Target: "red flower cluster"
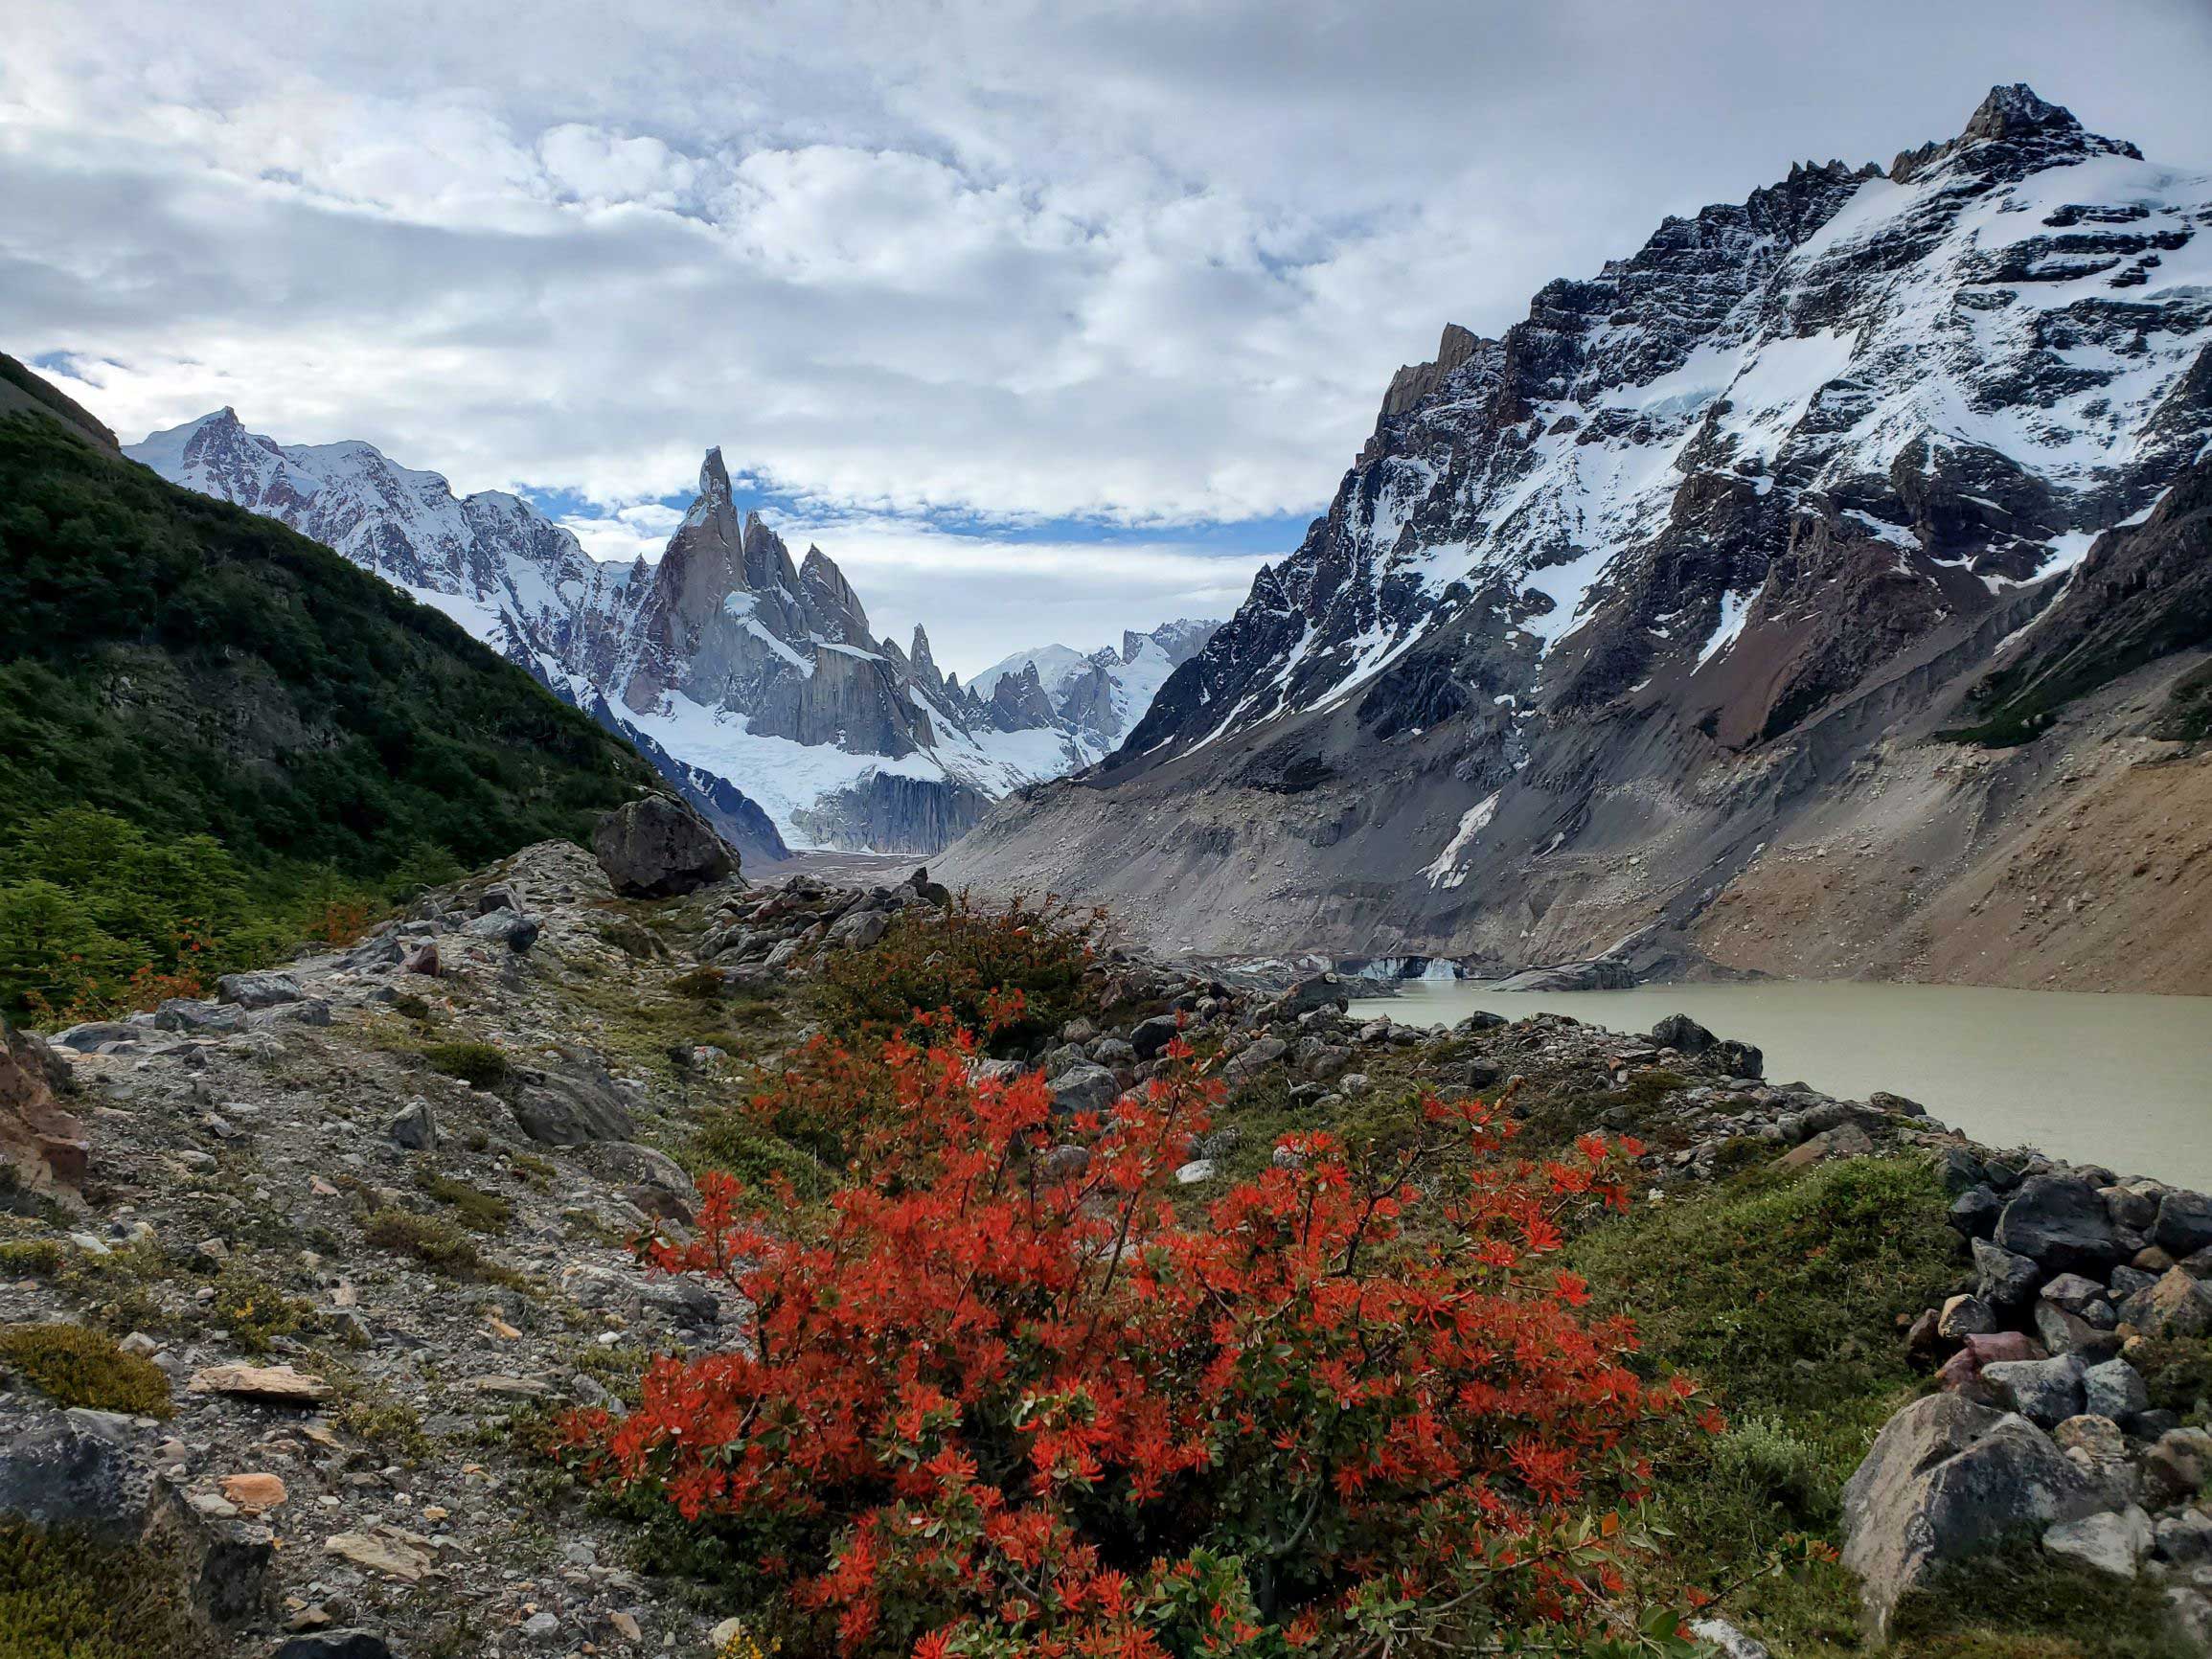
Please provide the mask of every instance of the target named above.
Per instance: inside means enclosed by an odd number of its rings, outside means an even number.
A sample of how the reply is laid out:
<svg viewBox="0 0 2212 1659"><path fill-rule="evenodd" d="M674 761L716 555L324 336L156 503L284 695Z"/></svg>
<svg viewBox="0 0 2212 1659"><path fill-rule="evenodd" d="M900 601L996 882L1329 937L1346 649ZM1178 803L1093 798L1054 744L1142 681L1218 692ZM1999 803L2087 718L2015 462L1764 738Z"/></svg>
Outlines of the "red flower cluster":
<svg viewBox="0 0 2212 1659"><path fill-rule="evenodd" d="M1479 1102L1425 1102L1423 1130L1379 1168L1320 1133L1285 1138L1270 1168L1216 1199L1200 1225L1180 1223L1165 1195L1220 1093L1176 1041L1171 1069L1100 1117L1056 1118L1041 1076L981 1077L969 1038L938 1029L934 1046L886 1043L848 1182L813 1220L789 1202L763 1214L729 1180L710 1179L696 1239L649 1246L658 1267L722 1277L757 1309L748 1351L656 1361L629 1416L582 1413L566 1424L567 1444L600 1477L662 1494L688 1518L774 1544L804 1629L841 1654L1172 1656L1482 1648L1639 1637L1613 1567L1649 1473L1637 1451L1640 1425L1681 1411L1688 1385L1647 1386L1624 1362L1634 1339L1622 1323L1584 1323L1585 1284L1542 1264L1574 1208L1626 1205L1617 1147L1591 1136L1569 1160L1538 1166L1505 1156L1511 1125ZM821 1102L832 1119L852 1123L850 1092ZM843 1077L821 1057L804 1076Z"/></svg>

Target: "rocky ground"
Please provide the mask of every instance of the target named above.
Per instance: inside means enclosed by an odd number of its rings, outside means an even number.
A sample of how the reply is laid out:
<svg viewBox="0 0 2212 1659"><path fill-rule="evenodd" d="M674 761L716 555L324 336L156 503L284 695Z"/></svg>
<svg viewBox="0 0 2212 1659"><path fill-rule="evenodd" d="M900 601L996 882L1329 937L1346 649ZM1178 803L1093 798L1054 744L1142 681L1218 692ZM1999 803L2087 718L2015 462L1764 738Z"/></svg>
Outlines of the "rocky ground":
<svg viewBox="0 0 2212 1659"><path fill-rule="evenodd" d="M717 1651L731 1610L711 1588L663 1572L635 1519L558 1494L531 1430L565 1407L623 1398L651 1352L741 1343L745 1308L699 1284L640 1272L627 1240L692 1216L697 1128L817 1024L824 966L878 947L898 918L933 925L949 897L925 879L848 887L804 872L753 885L633 836L591 853L551 842L423 900L351 947L224 981L217 997L14 1043L0 1092L22 1171L0 1222L0 1513L124 1541L157 1538L192 1585L190 1624L214 1652L283 1658ZM1692 1203L1749 1170L1792 1173L1877 1156L1929 1164L1953 1194L1955 1294L1872 1335L1929 1372L1928 1391L1884 1429L1850 1490L1841 1538L1877 1621L1946 1557L2026 1527L2056 1554L2116 1577L2155 1579L2201 1651L2212 1651L2212 1516L2197 1507L2212 1436L2151 1404L2132 1358L2212 1329L2212 1204L2149 1181L1975 1147L1895 1096L1855 1102L1764 1079L1759 1053L1677 1018L1630 1037L1552 1015L1508 1025L1481 1015L1446 1034L1349 1018L1334 979L1221 978L1107 948L1085 979L1086 1009L1031 1053L1066 1106L1105 1105L1149 1072L1179 1019L1233 1089L1228 1109L1177 1176L1191 1204L1263 1160L1285 1126L1351 1122L1411 1089L1506 1091L1537 1138L1608 1125L1645 1139L1644 1208ZM165 1382L129 1411L68 1406L76 1386L7 1345L60 1325L97 1331L100 1363Z"/></svg>

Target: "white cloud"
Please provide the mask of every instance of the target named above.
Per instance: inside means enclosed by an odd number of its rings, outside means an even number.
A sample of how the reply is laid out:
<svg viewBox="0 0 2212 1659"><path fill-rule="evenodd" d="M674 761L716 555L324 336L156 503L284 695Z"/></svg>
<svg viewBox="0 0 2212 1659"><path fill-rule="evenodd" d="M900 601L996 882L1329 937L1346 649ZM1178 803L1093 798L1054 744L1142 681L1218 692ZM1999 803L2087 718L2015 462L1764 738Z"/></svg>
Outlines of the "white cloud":
<svg viewBox="0 0 2212 1659"><path fill-rule="evenodd" d="M2157 156L2212 160L2212 13L2188 0L2086 9L2053 0L1874 1L1852 10L1683 5L1468 6L1463 0L946 0L923 11L900 0L738 8L544 0L529 11L443 0L236 0L216 12L176 0L13 0L0 88L0 348L85 358L96 409L130 437L226 403L287 442L362 437L460 487L572 489L595 506L577 519L595 554L626 557L658 542L648 502L688 487L707 443L804 506L872 604L1060 618L1074 643L1102 642L1234 570L1177 539L1193 523L1318 511L1363 436L1392 368L1428 353L1445 320L1499 331L1543 281L1632 250L1665 214L1745 194L1807 154L1866 160L1955 129L1990 82L2022 78ZM1087 516L1159 530L1157 543L1094 547L1064 567L1017 543L988 570L912 516L947 509L1009 522Z"/></svg>

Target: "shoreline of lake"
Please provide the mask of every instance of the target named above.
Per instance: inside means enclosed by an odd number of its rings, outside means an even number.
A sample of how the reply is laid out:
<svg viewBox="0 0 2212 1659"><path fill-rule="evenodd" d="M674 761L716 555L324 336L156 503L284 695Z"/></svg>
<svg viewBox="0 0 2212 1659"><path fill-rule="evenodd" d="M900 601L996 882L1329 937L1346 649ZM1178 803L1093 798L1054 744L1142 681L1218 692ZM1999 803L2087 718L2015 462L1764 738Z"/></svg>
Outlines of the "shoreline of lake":
<svg viewBox="0 0 2212 1659"><path fill-rule="evenodd" d="M1829 1096L1860 1098L1881 1089L1918 1101L1932 1117L1989 1146L2033 1148L2056 1158L2101 1164L2199 1188L2212 1187L2212 998L2102 992L2027 991L1999 988L1779 980L1641 986L1620 990L1504 991L1471 981L1410 980L1382 996L1353 997L1353 1012L1421 1025L1448 1025L1477 1010L1515 1018L1559 1012L1624 1035L1646 1033L1666 1014L1683 1012L1719 1034L1760 1047L1770 1080L1802 1080Z"/></svg>

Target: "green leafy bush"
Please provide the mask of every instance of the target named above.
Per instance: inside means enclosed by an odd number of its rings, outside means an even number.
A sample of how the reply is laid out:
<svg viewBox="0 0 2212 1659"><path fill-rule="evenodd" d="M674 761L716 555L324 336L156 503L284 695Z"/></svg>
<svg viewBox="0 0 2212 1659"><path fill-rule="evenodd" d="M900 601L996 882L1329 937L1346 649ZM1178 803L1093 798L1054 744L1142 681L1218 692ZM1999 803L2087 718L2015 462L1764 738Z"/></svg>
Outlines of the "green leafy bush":
<svg viewBox="0 0 2212 1659"><path fill-rule="evenodd" d="M900 912L876 947L832 954L823 976L847 1027L901 1027L918 1012L947 1012L953 1024L988 1035L993 1053L1020 1053L1073 1013L1101 913L1070 906L1050 898L1035 906L1017 898L997 911L973 904L963 893L947 912Z"/></svg>
<svg viewBox="0 0 2212 1659"><path fill-rule="evenodd" d="M105 1335L75 1324L47 1324L0 1329L0 1362L62 1404L165 1418L171 1413L169 1377L148 1359L123 1352Z"/></svg>
<svg viewBox="0 0 2212 1659"><path fill-rule="evenodd" d="M430 1045L422 1051L425 1060L433 1069L481 1088L493 1088L506 1081L512 1070L506 1052L493 1045L469 1041L455 1041Z"/></svg>

